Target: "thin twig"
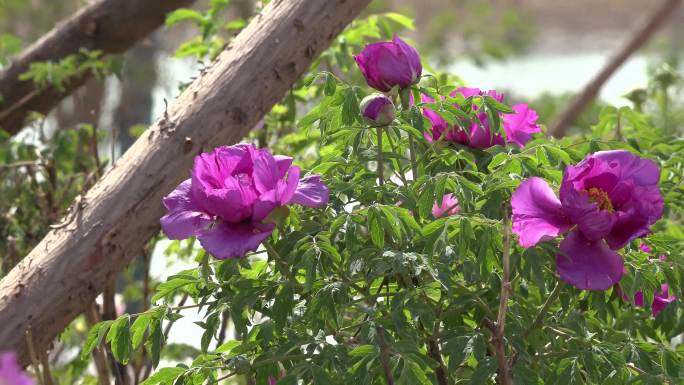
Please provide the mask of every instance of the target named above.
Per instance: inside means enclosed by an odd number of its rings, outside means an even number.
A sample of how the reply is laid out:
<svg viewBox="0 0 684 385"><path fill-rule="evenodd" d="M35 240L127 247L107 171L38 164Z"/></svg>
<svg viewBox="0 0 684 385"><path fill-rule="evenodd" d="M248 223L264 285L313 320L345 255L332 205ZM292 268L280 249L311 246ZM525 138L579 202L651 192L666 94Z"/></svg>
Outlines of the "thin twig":
<svg viewBox="0 0 684 385"><path fill-rule="evenodd" d="M415 181L418 179L418 169L416 157L415 143L414 142L413 137L409 132L408 136L409 146L409 152L412 171L412 180Z"/></svg>
<svg viewBox="0 0 684 385"><path fill-rule="evenodd" d="M394 385L394 380L392 371L390 363L390 354L389 349L384 338L384 328L380 325L376 325L376 332L380 349L380 355L381 363L383 367L384 375L388 385Z"/></svg>
<svg viewBox="0 0 684 385"><path fill-rule="evenodd" d="M42 353L38 356L42 364L44 379L46 385L53 385L55 384L52 376L48 359L48 356L46 352L40 352Z"/></svg>
<svg viewBox="0 0 684 385"><path fill-rule="evenodd" d="M504 335L504 329L510 291L510 234L508 214L506 211L504 215L503 232L503 272L499 307L497 321L494 329L492 341L495 349L495 353L498 365L498 380L501 385L512 385L513 383L509 365L506 357Z"/></svg>
<svg viewBox="0 0 684 385"><path fill-rule="evenodd" d="M528 338L533 331L542 324L543 317L545 316L549 309L553 304L558 297L564 285L564 281L559 281L556 286L547 298L545 302L537 315L532 323L528 327L523 334L524 338Z"/></svg>
<svg viewBox="0 0 684 385"><path fill-rule="evenodd" d="M29 356L33 366L37 378L40 385L46 385L44 377L41 370L39 361L36 352L32 334L32 330L30 326L26 329L25 335Z"/></svg>
<svg viewBox="0 0 684 385"><path fill-rule="evenodd" d="M109 370L106 358L102 349L99 346L94 349L92 353L94 360L96 371L100 385L110 385L109 376ZM93 301L86 309L85 315L86 321L90 327L91 327L100 321L100 316L96 305Z"/></svg>
<svg viewBox="0 0 684 385"><path fill-rule="evenodd" d="M383 154L382 145L383 127L379 126L376 127L377 141L377 165L378 183L381 187L384 183L384 173Z"/></svg>

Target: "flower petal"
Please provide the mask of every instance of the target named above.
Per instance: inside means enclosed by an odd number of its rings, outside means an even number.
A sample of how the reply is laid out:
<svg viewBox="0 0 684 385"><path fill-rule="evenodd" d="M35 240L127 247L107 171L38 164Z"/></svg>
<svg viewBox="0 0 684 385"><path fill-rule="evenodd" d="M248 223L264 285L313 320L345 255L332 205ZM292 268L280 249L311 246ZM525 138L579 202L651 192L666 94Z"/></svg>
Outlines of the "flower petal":
<svg viewBox="0 0 684 385"><path fill-rule="evenodd" d="M300 179L296 190L292 198L289 203L297 204L308 207L317 208L322 208L327 205L329 198L329 188L323 183L318 175L311 175Z"/></svg>
<svg viewBox="0 0 684 385"><path fill-rule="evenodd" d="M398 36L394 35L392 42L397 45L407 60L410 68L411 78L412 78L411 82L415 82L418 78L419 79L422 73L422 66L419 54L415 49L400 38Z"/></svg>
<svg viewBox="0 0 684 385"><path fill-rule="evenodd" d="M507 137L508 142L515 144L522 148L531 139L532 134L540 132L541 130L540 126L536 124L538 117L537 113L526 104L519 104L512 106L514 113L503 115L503 127Z"/></svg>
<svg viewBox="0 0 684 385"><path fill-rule="evenodd" d="M662 284L660 292L656 293L654 296L652 307L652 313L654 317L664 310L669 304L675 301L677 297L674 294L670 295L669 286L668 284Z"/></svg>
<svg viewBox="0 0 684 385"><path fill-rule="evenodd" d="M615 215L605 210L601 210L597 203L591 202L588 193L571 190L564 195L565 199L562 202L564 210L571 222L577 224L584 237L590 240L598 240L603 238L610 232L614 225L616 219Z"/></svg>
<svg viewBox="0 0 684 385"><path fill-rule="evenodd" d="M615 222L610 232L606 237L606 240L611 247L615 249L621 248L634 239L644 236L650 233L650 226L654 224L663 214L664 203L658 187L656 186L651 188L643 187L634 189L634 195L636 196L627 203L622 205L616 214Z"/></svg>
<svg viewBox="0 0 684 385"><path fill-rule="evenodd" d="M279 180L276 189L276 194L277 202L281 205L286 205L292 200L294 195L298 188L300 181L300 177L301 171L298 166L294 166L289 169L287 176L287 180Z"/></svg>
<svg viewBox="0 0 684 385"><path fill-rule="evenodd" d="M532 177L522 182L518 189L513 193L511 202L513 213L512 231L519 236L519 244L526 248L534 246L541 240L554 237L567 230L570 226L563 213L560 202L551 188L542 178Z"/></svg>
<svg viewBox="0 0 684 385"><path fill-rule="evenodd" d="M274 155L274 156L278 170L278 178L283 178L287 173L291 165L293 160L292 157L280 155Z"/></svg>
<svg viewBox="0 0 684 385"><path fill-rule="evenodd" d="M459 213L460 209L458 200L452 193L448 193L443 196L441 205L438 205L437 200L433 205L432 214L435 218L439 218L445 215L456 215Z"/></svg>
<svg viewBox="0 0 684 385"><path fill-rule="evenodd" d="M276 160L268 151L259 151L254 161L253 178L255 186L258 192L262 193L274 189L279 178L279 172Z"/></svg>
<svg viewBox="0 0 684 385"><path fill-rule="evenodd" d="M24 372L21 367L16 353L12 351L0 352L0 384L7 385L33 385L34 383L33 379Z"/></svg>
<svg viewBox="0 0 684 385"><path fill-rule="evenodd" d="M624 262L622 256L613 250L602 240L593 242L586 239L578 231L573 231L560 243L560 253L556 255L557 270L563 280L579 289L602 291L611 287L621 279L624 271Z"/></svg>
<svg viewBox="0 0 684 385"><path fill-rule="evenodd" d="M224 222L220 222L213 228L202 231L198 238L203 248L216 258L221 259L244 257L248 251L256 251L258 247L272 232L275 227L275 224L265 224L254 222L232 224Z"/></svg>
<svg viewBox="0 0 684 385"><path fill-rule="evenodd" d="M202 211L193 201L191 191L191 180L187 179L176 187L170 194L163 198L163 203L169 212L160 219L160 222L163 230L170 239L180 240L196 235L211 223L211 217Z"/></svg>

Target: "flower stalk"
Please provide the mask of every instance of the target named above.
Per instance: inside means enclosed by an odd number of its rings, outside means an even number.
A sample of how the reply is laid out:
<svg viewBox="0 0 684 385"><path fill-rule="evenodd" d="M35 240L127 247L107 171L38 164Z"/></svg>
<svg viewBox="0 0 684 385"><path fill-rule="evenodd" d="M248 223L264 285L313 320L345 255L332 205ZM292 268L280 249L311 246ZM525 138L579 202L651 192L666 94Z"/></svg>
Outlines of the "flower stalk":
<svg viewBox="0 0 684 385"><path fill-rule="evenodd" d="M384 338L384 327L380 325L376 325L376 330L380 351L380 357L383 370L387 385L394 385L394 380L392 371L390 363L390 354L389 349Z"/></svg>
<svg viewBox="0 0 684 385"><path fill-rule="evenodd" d="M384 182L384 168L382 148L383 143L382 140L382 135L383 127L377 126L376 128L377 140L377 166L378 182L379 186L383 186Z"/></svg>
<svg viewBox="0 0 684 385"><path fill-rule="evenodd" d="M492 342L495 348L495 352L498 366L498 377L500 385L513 385L512 377L505 351L504 333L505 325L505 321L508 305L508 301L510 293L510 234L508 214L504 213L503 236L503 274L502 278L500 300L497 321L494 328Z"/></svg>

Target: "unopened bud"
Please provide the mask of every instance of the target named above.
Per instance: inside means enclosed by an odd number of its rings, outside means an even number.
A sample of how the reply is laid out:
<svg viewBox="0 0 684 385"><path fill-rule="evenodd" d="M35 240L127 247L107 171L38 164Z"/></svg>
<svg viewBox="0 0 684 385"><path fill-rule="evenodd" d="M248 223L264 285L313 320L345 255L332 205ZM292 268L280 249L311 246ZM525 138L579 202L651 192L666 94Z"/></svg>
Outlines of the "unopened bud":
<svg viewBox="0 0 684 385"><path fill-rule="evenodd" d="M395 117L395 108L390 98L383 94L375 93L365 97L361 102L360 106L361 112L365 120L372 126L386 126L392 123Z"/></svg>

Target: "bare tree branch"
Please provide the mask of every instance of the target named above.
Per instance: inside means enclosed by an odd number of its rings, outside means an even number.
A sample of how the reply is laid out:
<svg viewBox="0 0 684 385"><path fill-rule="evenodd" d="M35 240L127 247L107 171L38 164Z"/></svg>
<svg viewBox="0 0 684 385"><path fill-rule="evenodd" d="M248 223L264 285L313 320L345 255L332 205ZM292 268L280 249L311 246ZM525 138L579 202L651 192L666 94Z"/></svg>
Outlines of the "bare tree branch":
<svg viewBox="0 0 684 385"><path fill-rule="evenodd" d="M638 30L634 34L627 43L584 88L573 100L569 106L560 114L557 120L552 126L551 132L554 137L561 137L566 135L567 131L578 116L597 96L601 88L624 63L627 59L643 46L665 23L669 16L673 14L677 7L681 4L681 0L665 0L661 6L651 15L646 23Z"/></svg>
<svg viewBox="0 0 684 385"><path fill-rule="evenodd" d="M87 73L67 81L63 91L50 87L40 90L30 81L19 80L19 76L27 71L33 62L50 61L58 61L69 55L78 53L82 48L101 51L105 54L114 54L124 52L163 24L167 13L178 8L192 4L195 0L166 0L162 1L120 0L98 0L60 23L45 35L12 60L11 64L0 71L0 128L12 134L17 133L23 126L25 119L32 110L46 114L63 99L84 84L92 75Z"/></svg>

